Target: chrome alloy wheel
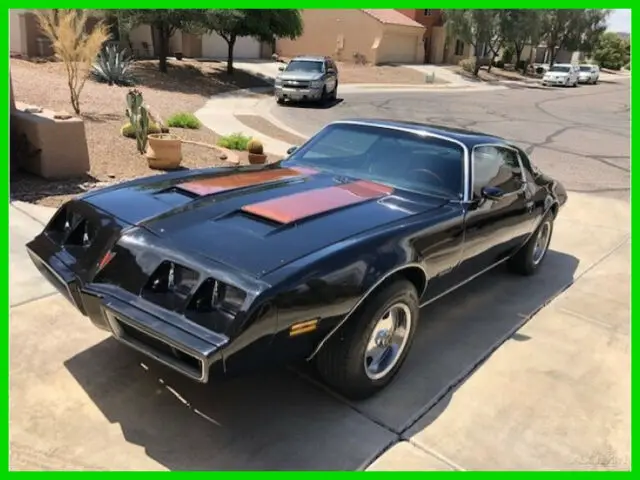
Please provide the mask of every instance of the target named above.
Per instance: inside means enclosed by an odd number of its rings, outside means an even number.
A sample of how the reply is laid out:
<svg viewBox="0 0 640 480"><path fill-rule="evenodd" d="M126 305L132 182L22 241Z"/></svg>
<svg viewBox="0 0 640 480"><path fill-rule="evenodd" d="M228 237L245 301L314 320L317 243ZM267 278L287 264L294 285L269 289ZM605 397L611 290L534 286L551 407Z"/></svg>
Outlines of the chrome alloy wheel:
<svg viewBox="0 0 640 480"><path fill-rule="evenodd" d="M376 324L367 344L364 355L364 366L366 374L371 380L381 379L389 373L397 363L405 349L408 341L413 319L410 308L403 303L396 303L387 309Z"/></svg>
<svg viewBox="0 0 640 480"><path fill-rule="evenodd" d="M544 257L548 248L550 242L551 230L551 224L549 221L545 221L540 227L537 235L533 250L532 256L532 260L533 264L537 266L541 261Z"/></svg>

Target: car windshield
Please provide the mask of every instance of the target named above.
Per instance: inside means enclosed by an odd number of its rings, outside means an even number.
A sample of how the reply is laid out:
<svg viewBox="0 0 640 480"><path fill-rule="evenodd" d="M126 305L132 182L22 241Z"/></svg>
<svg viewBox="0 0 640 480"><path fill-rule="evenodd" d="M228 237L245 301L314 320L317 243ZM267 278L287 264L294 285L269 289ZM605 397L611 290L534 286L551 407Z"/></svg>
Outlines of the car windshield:
<svg viewBox="0 0 640 480"><path fill-rule="evenodd" d="M592 69L592 67L590 66L580 66L580 71L585 72L590 72Z"/></svg>
<svg viewBox="0 0 640 480"><path fill-rule="evenodd" d="M348 177L373 181L403 190L442 197L459 199L463 190L464 150L462 146L452 141L384 127L368 125L344 123L339 123L328 126L284 161L282 165L298 165L310 167L342 177Z"/></svg>
<svg viewBox="0 0 640 480"><path fill-rule="evenodd" d="M549 70L552 72L562 72L566 73L570 71L570 67L568 66L554 66Z"/></svg>
<svg viewBox="0 0 640 480"><path fill-rule="evenodd" d="M323 69L323 62L318 61L293 60L286 67L285 71L290 72L308 72L321 73Z"/></svg>

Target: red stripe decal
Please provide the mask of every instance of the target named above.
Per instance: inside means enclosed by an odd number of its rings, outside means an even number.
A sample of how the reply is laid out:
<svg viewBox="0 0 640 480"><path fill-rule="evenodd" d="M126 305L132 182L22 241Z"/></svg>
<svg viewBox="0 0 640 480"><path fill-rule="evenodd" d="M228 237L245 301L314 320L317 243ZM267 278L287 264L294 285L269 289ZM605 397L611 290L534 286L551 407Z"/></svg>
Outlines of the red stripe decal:
<svg viewBox="0 0 640 480"><path fill-rule="evenodd" d="M200 196L208 195L221 192L275 181L290 178L300 177L317 173L317 171L308 168L298 167L291 168L270 169L253 172L249 172L190 181L180 184L179 188Z"/></svg>
<svg viewBox="0 0 640 480"><path fill-rule="evenodd" d="M311 216L374 199L381 198L392 193L394 189L376 183L365 181L359 181L349 184L312 190L277 198L254 204L244 206L242 210L257 216L285 224L291 223Z"/></svg>

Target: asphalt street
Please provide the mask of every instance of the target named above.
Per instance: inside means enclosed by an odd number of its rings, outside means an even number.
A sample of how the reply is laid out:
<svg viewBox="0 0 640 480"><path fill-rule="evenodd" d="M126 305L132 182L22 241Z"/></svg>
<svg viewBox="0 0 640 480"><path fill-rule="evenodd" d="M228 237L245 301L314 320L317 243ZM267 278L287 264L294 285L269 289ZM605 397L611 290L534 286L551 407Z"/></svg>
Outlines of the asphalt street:
<svg viewBox="0 0 640 480"><path fill-rule="evenodd" d="M279 106L274 103L270 113L283 123L291 126L304 135L311 135L331 120L349 118L385 118L423 122L467 128L500 136L518 145L530 154L534 162L545 172L560 179L570 191L598 194L629 201L630 177L630 87L628 78L592 85L584 85L577 88L538 88L516 87L493 91L468 92L382 92L342 94L337 103L328 107L315 107L311 105Z"/></svg>

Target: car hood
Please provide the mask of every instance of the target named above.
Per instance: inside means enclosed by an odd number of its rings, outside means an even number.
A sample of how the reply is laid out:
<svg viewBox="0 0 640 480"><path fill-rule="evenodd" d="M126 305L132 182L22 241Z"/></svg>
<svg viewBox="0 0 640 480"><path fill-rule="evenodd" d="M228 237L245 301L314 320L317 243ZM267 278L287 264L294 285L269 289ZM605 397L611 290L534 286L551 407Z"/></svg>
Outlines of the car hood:
<svg viewBox="0 0 640 480"><path fill-rule="evenodd" d="M311 81L320 79L323 75L321 73L313 72L306 72L298 71L288 72L284 71L286 72L281 73L279 77L281 80L292 81L292 80L299 81Z"/></svg>
<svg viewBox="0 0 640 480"><path fill-rule="evenodd" d="M132 225L140 226L162 237L178 250L193 252L258 278L295 260L359 234L400 223L410 216L436 209L444 205L446 200L401 192L380 184L344 177L300 167L285 168L279 164L266 167L243 167L205 174L153 179L111 189L88 196L84 201Z"/></svg>
<svg viewBox="0 0 640 480"><path fill-rule="evenodd" d="M569 73L567 72L557 72L551 71L546 73L546 75L550 76L561 77L565 77L569 76Z"/></svg>

